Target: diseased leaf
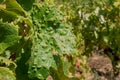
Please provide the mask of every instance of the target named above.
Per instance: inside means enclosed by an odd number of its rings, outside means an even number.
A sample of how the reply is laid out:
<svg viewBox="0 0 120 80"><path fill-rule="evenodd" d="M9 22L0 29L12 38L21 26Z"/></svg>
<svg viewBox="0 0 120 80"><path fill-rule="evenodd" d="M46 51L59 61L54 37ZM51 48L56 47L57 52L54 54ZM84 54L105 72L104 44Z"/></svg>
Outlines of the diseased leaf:
<svg viewBox="0 0 120 80"><path fill-rule="evenodd" d="M71 31L71 26L66 23L62 22L63 17L64 17L60 10L54 5L49 5L45 3L41 3L43 4L34 5L31 15L32 15L33 25L33 29L34 33L32 37L33 43L32 48L31 57L28 63L29 65L29 76L32 80L34 78L42 79L46 79L46 78L49 74L49 68L51 67L55 69L57 69L57 63L56 63L54 58L53 55L58 54L62 56L64 54L71 55L77 52L76 51L75 47L76 45L75 41L75 37L73 33ZM61 73L67 74L68 68ZM43 73L44 71L44 75Z"/></svg>

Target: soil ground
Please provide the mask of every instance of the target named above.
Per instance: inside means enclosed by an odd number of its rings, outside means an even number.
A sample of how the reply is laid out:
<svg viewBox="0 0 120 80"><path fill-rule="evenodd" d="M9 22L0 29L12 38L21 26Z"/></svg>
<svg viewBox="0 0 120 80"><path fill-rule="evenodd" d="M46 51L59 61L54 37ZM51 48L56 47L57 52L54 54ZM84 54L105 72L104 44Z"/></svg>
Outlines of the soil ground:
<svg viewBox="0 0 120 80"><path fill-rule="evenodd" d="M90 67L92 71L92 75L91 73L86 73L86 79L84 80L120 80L120 71L115 77L114 72L114 68L112 64L111 59L106 55L98 54L94 53L94 54L91 55L93 56L90 56L87 62L87 63ZM53 80L51 76L50 76L45 80ZM81 75L79 73L75 73L79 76Z"/></svg>
<svg viewBox="0 0 120 80"><path fill-rule="evenodd" d="M90 58L89 56L88 63L88 64L91 68L93 72L93 76L94 76L92 80L120 80L120 73L119 71L117 75L114 75L114 67L113 67L111 59L106 55L103 55L94 53Z"/></svg>

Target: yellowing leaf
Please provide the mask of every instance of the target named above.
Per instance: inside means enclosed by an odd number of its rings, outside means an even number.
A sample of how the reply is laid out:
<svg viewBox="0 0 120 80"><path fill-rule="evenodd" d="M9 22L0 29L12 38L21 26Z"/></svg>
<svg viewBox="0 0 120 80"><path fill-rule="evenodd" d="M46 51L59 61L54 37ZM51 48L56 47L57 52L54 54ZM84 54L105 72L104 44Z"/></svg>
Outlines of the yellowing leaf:
<svg viewBox="0 0 120 80"><path fill-rule="evenodd" d="M116 1L118 2L114 2L114 6L117 7L120 5L120 1Z"/></svg>
<svg viewBox="0 0 120 80"><path fill-rule="evenodd" d="M12 71L7 68L3 67L0 67L0 80L16 80L15 76Z"/></svg>

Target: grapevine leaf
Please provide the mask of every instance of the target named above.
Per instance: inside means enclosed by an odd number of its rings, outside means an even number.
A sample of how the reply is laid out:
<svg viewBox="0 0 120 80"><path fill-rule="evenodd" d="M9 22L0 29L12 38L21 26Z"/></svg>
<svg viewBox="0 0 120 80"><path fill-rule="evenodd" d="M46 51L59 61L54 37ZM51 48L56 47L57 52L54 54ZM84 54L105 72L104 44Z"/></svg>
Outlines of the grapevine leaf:
<svg viewBox="0 0 120 80"><path fill-rule="evenodd" d="M52 67L50 67L50 74L53 78L55 80L64 80L62 79L67 80L80 80L74 77L71 78L65 75L64 72L64 66L63 62L60 58L60 56L55 56L57 60L56 59L57 63L57 69L56 69Z"/></svg>
<svg viewBox="0 0 120 80"><path fill-rule="evenodd" d="M28 11L29 9L30 11L35 0L17 0L18 3L21 4L24 9ZM28 3L29 1L29 5Z"/></svg>
<svg viewBox="0 0 120 80"><path fill-rule="evenodd" d="M22 56L17 57L20 59L17 59L16 64L17 64L16 73L16 79L19 80L29 80L28 73L28 64L26 64L29 58L30 58L31 52L31 40L29 39L28 41L27 39L27 43L26 40L21 42L22 43L20 44L25 43L26 41L26 45L28 45L23 47L23 51L21 55ZM22 65L22 66L21 67L21 65Z"/></svg>
<svg viewBox="0 0 120 80"><path fill-rule="evenodd" d="M0 57L0 66L8 67L9 68L13 70L17 67L15 63L14 62L9 60L9 59L2 57Z"/></svg>
<svg viewBox="0 0 120 80"><path fill-rule="evenodd" d="M17 14L11 11L6 11L8 10L2 9L0 7L0 18L2 18L2 20L6 22L6 21L10 22L16 19L17 18Z"/></svg>
<svg viewBox="0 0 120 80"><path fill-rule="evenodd" d="M15 44L18 40L19 39L18 32L18 31L17 27L11 24L7 23L0 22L0 54L2 54L5 50L6 49L11 46Z"/></svg>
<svg viewBox="0 0 120 80"><path fill-rule="evenodd" d="M0 80L16 80L15 76L12 71L7 68L3 67L0 67Z"/></svg>
<svg viewBox="0 0 120 80"><path fill-rule="evenodd" d="M6 5L6 10L11 11L19 15L23 16L27 16L27 13L26 12L16 0L7 0L5 1Z"/></svg>
<svg viewBox="0 0 120 80"><path fill-rule="evenodd" d="M75 37L73 33L71 31L71 26L62 22L63 15L58 8L57 8L53 5L49 5L45 3L43 3L39 5L35 5L31 14L32 15L33 23L33 29L34 33L32 37L33 43L31 55L31 57L29 61L29 73L28 71L30 78L46 79L46 78L49 74L49 68L51 67L55 69L57 68L56 65L53 55L53 54L57 54L61 55L66 54L72 54L76 52L75 45ZM67 69L62 72L66 74L69 72L67 72L68 70ZM64 66L65 67L68 65ZM44 71L44 75L43 73Z"/></svg>
<svg viewBox="0 0 120 80"><path fill-rule="evenodd" d="M0 0L0 3L4 2L2 1L4 0Z"/></svg>

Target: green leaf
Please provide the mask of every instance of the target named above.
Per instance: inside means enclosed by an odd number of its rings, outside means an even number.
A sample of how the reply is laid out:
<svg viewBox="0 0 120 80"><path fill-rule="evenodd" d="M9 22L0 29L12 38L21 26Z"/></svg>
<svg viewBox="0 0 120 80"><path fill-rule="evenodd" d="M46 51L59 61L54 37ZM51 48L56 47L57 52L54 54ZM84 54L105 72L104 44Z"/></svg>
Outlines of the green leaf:
<svg viewBox="0 0 120 80"><path fill-rule="evenodd" d="M16 71L16 79L19 80L30 80L28 76L28 66L27 62L31 55L31 39L29 39L28 41L27 39L27 43L26 40L22 40L20 43L20 45L24 43L26 43L26 45L27 46L22 47L21 55L17 58L19 59L16 59L16 61L17 67L15 71ZM21 52L19 51L15 53Z"/></svg>
<svg viewBox="0 0 120 80"><path fill-rule="evenodd" d="M17 42L19 39L18 32L18 28L15 26L11 24L7 23L0 22L0 54L2 54L8 47L13 46L16 42L17 44Z"/></svg>
<svg viewBox="0 0 120 80"><path fill-rule="evenodd" d="M17 0L17 1L24 9L28 11L31 10L32 7L35 0ZM28 3L29 1L29 5Z"/></svg>
<svg viewBox="0 0 120 80"><path fill-rule="evenodd" d="M76 53L76 48L75 50L76 46L75 37L76 39L75 35L71 32L72 29L70 28L72 27L64 23L61 23L58 29L56 29L57 33L54 33L53 36L55 40L54 42L57 42L55 44L59 49L59 51L56 47L56 50L58 50L59 54L69 54L67 55L72 54Z"/></svg>
<svg viewBox="0 0 120 80"><path fill-rule="evenodd" d="M12 71L7 68L3 67L0 67L0 80L16 80L15 76Z"/></svg>
<svg viewBox="0 0 120 80"><path fill-rule="evenodd" d="M16 19L18 16L17 14L11 11L6 11L8 10L2 9L0 7L0 18L5 22L10 22Z"/></svg>
<svg viewBox="0 0 120 80"><path fill-rule="evenodd" d="M57 63L57 69L56 69L52 67L50 67L50 74L54 80L80 80L74 77L71 78L65 75L64 69L63 60L60 59L60 56L55 56L57 60L56 59Z"/></svg>
<svg viewBox="0 0 120 80"><path fill-rule="evenodd" d="M49 68L51 67L56 69L57 68L56 65L57 64L53 56L55 54L63 55L64 54L72 55L72 54L76 53L76 49L75 48L76 44L75 41L75 37L73 33L70 31L72 30L71 26L66 23L62 22L63 15L59 9L54 5L49 5L46 3L40 3L42 4L34 5L31 15L32 15L33 25L33 29L34 33L32 37L32 43L33 41L31 56L29 62L28 61L29 66L29 70L28 72L31 79L35 78L42 79L46 79L46 78L49 74ZM68 69L67 69L63 71L67 74ZM44 75L43 73L44 71Z"/></svg>
<svg viewBox="0 0 120 80"><path fill-rule="evenodd" d="M6 6L6 10L11 11L17 14L17 15L26 16L27 16L27 13L16 0L6 0L5 2Z"/></svg>
<svg viewBox="0 0 120 80"><path fill-rule="evenodd" d="M5 0L0 0L0 4L1 3Z"/></svg>
<svg viewBox="0 0 120 80"><path fill-rule="evenodd" d="M12 70L14 70L17 66L14 62L6 58L2 57L0 57L0 66L3 66L8 68Z"/></svg>

